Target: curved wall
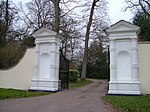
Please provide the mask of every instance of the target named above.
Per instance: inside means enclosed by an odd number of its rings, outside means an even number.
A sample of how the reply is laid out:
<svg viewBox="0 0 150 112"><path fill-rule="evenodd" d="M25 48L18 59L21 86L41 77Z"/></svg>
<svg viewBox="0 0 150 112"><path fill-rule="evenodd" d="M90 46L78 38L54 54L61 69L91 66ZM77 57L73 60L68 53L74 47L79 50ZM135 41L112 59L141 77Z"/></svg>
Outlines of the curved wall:
<svg viewBox="0 0 150 112"><path fill-rule="evenodd" d="M34 70L35 54L35 48L28 48L24 56L20 62L15 66L12 68L8 70L0 70L0 88L10 88L17 89L28 90L31 86L31 81L34 75Z"/></svg>

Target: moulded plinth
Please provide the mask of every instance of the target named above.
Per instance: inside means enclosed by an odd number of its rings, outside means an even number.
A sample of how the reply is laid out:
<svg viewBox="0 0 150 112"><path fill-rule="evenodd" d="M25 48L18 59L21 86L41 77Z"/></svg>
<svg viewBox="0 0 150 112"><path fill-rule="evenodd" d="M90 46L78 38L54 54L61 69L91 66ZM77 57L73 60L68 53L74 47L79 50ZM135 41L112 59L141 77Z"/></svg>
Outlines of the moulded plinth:
<svg viewBox="0 0 150 112"><path fill-rule="evenodd" d="M116 81L112 82L113 81L109 82L109 89L108 94L121 94L136 95L140 95L141 94L140 91L140 83L137 81Z"/></svg>
<svg viewBox="0 0 150 112"><path fill-rule="evenodd" d="M44 79L32 79L31 87L30 90L34 90L47 91L58 91L58 90L59 86L58 88L59 84L59 80Z"/></svg>

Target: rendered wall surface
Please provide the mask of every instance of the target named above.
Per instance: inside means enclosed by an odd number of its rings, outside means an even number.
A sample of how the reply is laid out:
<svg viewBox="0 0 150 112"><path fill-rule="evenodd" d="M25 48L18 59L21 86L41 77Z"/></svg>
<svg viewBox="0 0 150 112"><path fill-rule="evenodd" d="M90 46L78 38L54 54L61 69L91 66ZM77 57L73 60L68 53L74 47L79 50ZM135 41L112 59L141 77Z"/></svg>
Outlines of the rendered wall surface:
<svg viewBox="0 0 150 112"><path fill-rule="evenodd" d="M150 42L140 42L142 43L138 43L138 53L139 69L139 78L141 85L141 93L144 94L150 94Z"/></svg>
<svg viewBox="0 0 150 112"><path fill-rule="evenodd" d="M34 71L35 55L35 48L28 48L24 56L17 65L12 68L8 70L0 70L0 88L11 88L15 89L28 90L31 86L31 81L34 75Z"/></svg>

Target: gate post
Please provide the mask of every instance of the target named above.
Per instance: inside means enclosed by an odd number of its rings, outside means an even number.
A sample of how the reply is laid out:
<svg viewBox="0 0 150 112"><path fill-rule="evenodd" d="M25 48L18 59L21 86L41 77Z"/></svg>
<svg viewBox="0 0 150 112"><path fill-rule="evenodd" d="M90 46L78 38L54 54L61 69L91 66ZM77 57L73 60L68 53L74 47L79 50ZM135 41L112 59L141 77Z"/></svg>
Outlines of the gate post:
<svg viewBox="0 0 150 112"><path fill-rule="evenodd" d="M137 33L139 33L139 27L132 24L123 20L122 20L118 22L110 27L111 28L106 29L106 31L109 37L110 43L110 74L109 89L108 94L117 94L140 95L140 84L138 76L138 57L137 37Z"/></svg>
<svg viewBox="0 0 150 112"><path fill-rule="evenodd" d="M43 27L43 28L40 29L33 33L33 37L35 37L36 51L35 50L36 55L35 60L35 74L33 78L31 83L31 87L30 90L34 90L51 91L58 91L59 87L59 57L60 39L62 37L55 32L50 30Z"/></svg>

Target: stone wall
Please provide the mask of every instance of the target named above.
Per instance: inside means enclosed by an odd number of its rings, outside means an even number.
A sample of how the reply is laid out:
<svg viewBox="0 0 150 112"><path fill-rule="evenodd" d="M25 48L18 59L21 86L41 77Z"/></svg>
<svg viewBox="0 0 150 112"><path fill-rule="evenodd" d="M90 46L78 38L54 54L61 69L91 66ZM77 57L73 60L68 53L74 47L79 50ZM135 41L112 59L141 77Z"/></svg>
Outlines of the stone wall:
<svg viewBox="0 0 150 112"><path fill-rule="evenodd" d="M141 93L146 94L150 94L150 42L142 42L138 43L138 53L139 69L139 78L141 85Z"/></svg>
<svg viewBox="0 0 150 112"><path fill-rule="evenodd" d="M15 89L28 90L31 86L31 81L34 75L34 71L35 55L35 48L31 48L27 49L25 54L21 61L15 66L13 68L6 70L0 70L0 88L11 88Z"/></svg>

